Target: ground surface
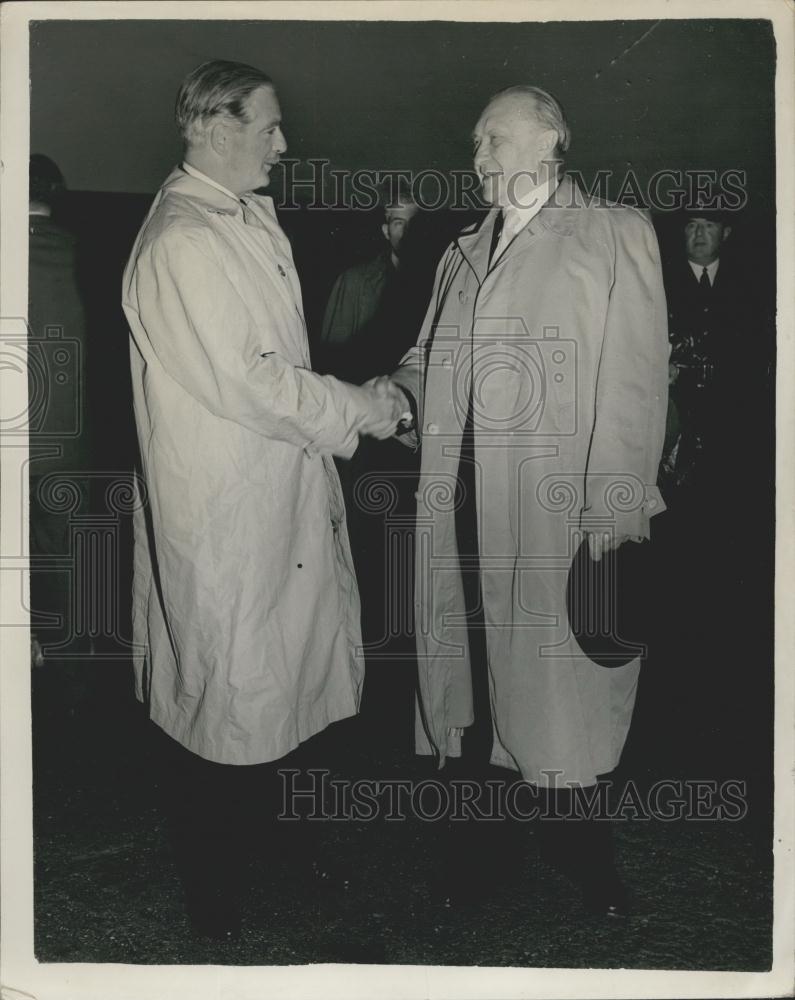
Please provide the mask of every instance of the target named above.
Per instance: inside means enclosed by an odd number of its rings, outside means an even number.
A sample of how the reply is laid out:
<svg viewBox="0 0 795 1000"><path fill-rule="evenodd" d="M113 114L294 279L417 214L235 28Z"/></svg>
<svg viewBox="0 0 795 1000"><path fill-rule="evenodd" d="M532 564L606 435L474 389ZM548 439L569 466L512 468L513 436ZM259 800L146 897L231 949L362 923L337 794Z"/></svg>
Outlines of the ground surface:
<svg viewBox="0 0 795 1000"><path fill-rule="evenodd" d="M445 851L441 825L419 821L325 822L316 827L315 853L329 879L312 877L308 857L288 860L289 851L271 847L252 865L243 933L236 942L220 944L194 937L187 922L166 828L153 790L157 776L145 737L146 725L133 699L126 665L95 663L83 671L85 686L77 692L54 674L37 673L34 689L36 954L45 962L280 965L320 962L722 970L765 970L771 959L772 862L764 780L751 778L751 814L740 822L629 821L616 824L620 868L635 897L635 915L616 923L586 915L573 886L540 861L533 828L517 823L482 824L472 845L471 866L483 872L490 890L484 899L447 908L431 891ZM419 776L414 758L391 747L366 747L358 722L339 723L333 736L361 776Z"/></svg>

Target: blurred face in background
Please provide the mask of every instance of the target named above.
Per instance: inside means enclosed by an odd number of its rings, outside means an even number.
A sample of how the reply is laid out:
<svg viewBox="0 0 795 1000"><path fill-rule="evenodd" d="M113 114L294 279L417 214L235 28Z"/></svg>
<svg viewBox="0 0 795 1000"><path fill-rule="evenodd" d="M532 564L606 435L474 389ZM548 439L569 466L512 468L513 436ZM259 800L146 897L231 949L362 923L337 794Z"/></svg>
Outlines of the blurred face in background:
<svg viewBox="0 0 795 1000"><path fill-rule="evenodd" d="M721 222L701 217L694 217L687 222L684 228L684 233L686 252L689 260L701 266L707 266L719 257L722 245L729 236L732 229Z"/></svg>
<svg viewBox="0 0 795 1000"><path fill-rule="evenodd" d="M418 205L411 203L403 203L388 207L385 212L385 221L382 226L382 232L395 256L400 258L401 252L401 246L418 211Z"/></svg>

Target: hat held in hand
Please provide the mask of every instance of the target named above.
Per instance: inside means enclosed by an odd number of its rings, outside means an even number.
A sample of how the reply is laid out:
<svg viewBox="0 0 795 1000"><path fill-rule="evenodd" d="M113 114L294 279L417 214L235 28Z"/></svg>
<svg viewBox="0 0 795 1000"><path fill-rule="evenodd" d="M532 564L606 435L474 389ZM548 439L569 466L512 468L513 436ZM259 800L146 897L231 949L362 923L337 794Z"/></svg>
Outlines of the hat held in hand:
<svg viewBox="0 0 795 1000"><path fill-rule="evenodd" d="M620 667L639 657L646 657L650 622L651 588L650 543L626 541L615 550L604 553L599 561L592 558L587 537L584 537L575 554L569 571L566 594L567 610L571 630L582 652L597 665L610 668Z"/></svg>

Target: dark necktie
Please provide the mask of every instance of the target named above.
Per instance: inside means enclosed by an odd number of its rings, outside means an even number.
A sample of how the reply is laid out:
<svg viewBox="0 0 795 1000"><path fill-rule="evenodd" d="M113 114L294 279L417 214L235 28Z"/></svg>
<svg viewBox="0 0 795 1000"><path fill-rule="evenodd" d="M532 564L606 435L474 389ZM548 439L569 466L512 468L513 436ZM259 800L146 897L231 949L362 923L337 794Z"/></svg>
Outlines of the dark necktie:
<svg viewBox="0 0 795 1000"><path fill-rule="evenodd" d="M489 253L489 266L491 266L492 260L502 232L504 224L504 214L501 210L495 217Z"/></svg>
<svg viewBox="0 0 795 1000"><path fill-rule="evenodd" d="M711 283L709 278L708 271L706 266L702 268L702 273L699 280L699 285L702 291L706 291L708 292L711 288Z"/></svg>

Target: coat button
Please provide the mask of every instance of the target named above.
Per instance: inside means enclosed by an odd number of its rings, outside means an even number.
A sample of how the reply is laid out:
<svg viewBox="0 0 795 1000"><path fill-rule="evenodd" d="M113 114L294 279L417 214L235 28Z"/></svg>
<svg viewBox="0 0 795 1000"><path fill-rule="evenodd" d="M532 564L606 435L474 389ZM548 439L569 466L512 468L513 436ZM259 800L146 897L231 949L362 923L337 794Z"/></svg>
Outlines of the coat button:
<svg viewBox="0 0 795 1000"><path fill-rule="evenodd" d="M428 433L432 435L438 434L439 428L435 423L429 423L426 428Z"/></svg>

